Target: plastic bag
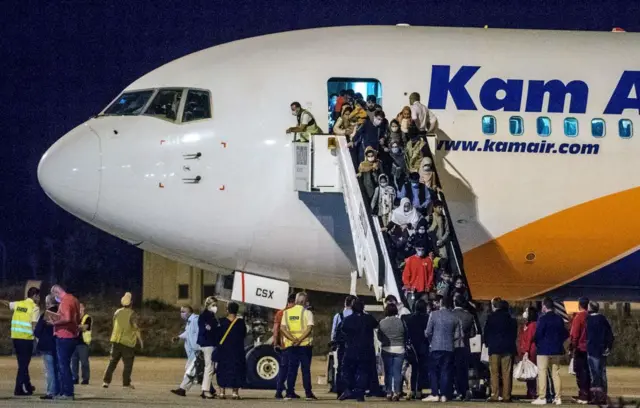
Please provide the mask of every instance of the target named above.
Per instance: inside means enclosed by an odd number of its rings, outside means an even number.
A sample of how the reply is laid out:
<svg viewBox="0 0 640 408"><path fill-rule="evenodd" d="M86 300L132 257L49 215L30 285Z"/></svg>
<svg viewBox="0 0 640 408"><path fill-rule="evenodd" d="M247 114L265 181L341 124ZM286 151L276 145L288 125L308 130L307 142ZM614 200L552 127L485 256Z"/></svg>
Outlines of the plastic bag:
<svg viewBox="0 0 640 408"><path fill-rule="evenodd" d="M535 379L538 375L538 367L527 358L525 358L517 364L514 368L513 375L514 379L518 381L526 381Z"/></svg>
<svg viewBox="0 0 640 408"><path fill-rule="evenodd" d="M569 365L568 370L568 371L570 375L576 375L574 368L574 358L572 358Z"/></svg>
<svg viewBox="0 0 640 408"><path fill-rule="evenodd" d="M481 358L480 357L481 362L489 364L489 356L488 349L486 345L482 345Z"/></svg>

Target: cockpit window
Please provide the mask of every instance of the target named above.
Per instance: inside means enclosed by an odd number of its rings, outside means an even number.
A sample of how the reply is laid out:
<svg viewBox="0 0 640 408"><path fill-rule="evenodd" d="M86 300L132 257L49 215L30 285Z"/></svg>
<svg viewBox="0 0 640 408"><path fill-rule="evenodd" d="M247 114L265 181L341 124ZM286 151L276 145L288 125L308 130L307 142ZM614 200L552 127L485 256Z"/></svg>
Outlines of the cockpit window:
<svg viewBox="0 0 640 408"><path fill-rule="evenodd" d="M160 89L149 106L144 113L144 114L171 121L175 121L177 117L183 92L183 89Z"/></svg>
<svg viewBox="0 0 640 408"><path fill-rule="evenodd" d="M155 91L151 90L146 90L144 91L137 91L124 93L104 111L104 115L139 115Z"/></svg>
<svg viewBox="0 0 640 408"><path fill-rule="evenodd" d="M211 109L209 92L200 90L189 90L186 98L186 102L183 115L182 122L188 122L198 120L211 118Z"/></svg>

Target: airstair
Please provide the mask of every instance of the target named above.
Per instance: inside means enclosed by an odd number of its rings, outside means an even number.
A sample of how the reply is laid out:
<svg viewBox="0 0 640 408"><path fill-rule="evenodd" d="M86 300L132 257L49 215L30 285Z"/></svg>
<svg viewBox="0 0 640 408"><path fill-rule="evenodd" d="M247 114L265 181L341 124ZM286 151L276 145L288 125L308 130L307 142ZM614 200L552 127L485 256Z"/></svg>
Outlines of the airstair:
<svg viewBox="0 0 640 408"><path fill-rule="evenodd" d="M298 192L299 198L311 208L328 196L333 196L336 200L344 202L345 217L348 221L356 270L352 272L351 293L355 293L356 279L364 279L367 286L380 301L388 295L393 295L407 304L402 288L402 272L390 257L388 248L389 242L388 236L382 232L378 217L372 215L369 203L365 201L360 181L357 176L346 138L342 136L326 135L313 135L309 143L293 142L294 190ZM448 243L449 267L453 275L462 275L466 282L461 252L446 202L444 194L441 190L437 193L439 199L443 202L451 238ZM341 218L337 213L335 206L333 217ZM433 157L431 148L429 154Z"/></svg>

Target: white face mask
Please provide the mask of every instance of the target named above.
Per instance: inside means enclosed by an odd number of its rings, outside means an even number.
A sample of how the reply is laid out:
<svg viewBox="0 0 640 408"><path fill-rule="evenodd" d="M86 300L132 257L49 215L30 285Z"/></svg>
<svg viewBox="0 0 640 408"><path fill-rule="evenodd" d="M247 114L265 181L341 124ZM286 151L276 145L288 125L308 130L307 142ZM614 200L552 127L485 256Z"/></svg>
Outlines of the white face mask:
<svg viewBox="0 0 640 408"><path fill-rule="evenodd" d="M297 114L297 111L293 111L291 112L293 116L297 116L298 112Z"/></svg>
<svg viewBox="0 0 640 408"><path fill-rule="evenodd" d="M382 119L378 118L374 118L373 122L375 126L379 126L382 122Z"/></svg>
<svg viewBox="0 0 640 408"><path fill-rule="evenodd" d="M523 316L523 317L526 321L528 318L528 310L525 310L522 316Z"/></svg>
<svg viewBox="0 0 640 408"><path fill-rule="evenodd" d="M396 126L392 126L391 129L391 131L395 133L396 132L398 132L399 128Z"/></svg>
<svg viewBox="0 0 640 408"><path fill-rule="evenodd" d="M398 147L392 147L391 150L394 154L396 154L400 152L400 148Z"/></svg>
<svg viewBox="0 0 640 408"><path fill-rule="evenodd" d="M382 188L384 188L389 185L388 184L387 182L380 182L380 187Z"/></svg>
<svg viewBox="0 0 640 408"><path fill-rule="evenodd" d="M418 231L419 234L425 234L426 230L424 228L420 228Z"/></svg>
<svg viewBox="0 0 640 408"><path fill-rule="evenodd" d="M375 161L375 157L369 156L368 158L367 156L367 161L371 162Z"/></svg>
<svg viewBox="0 0 640 408"><path fill-rule="evenodd" d="M425 255L425 251L423 250L416 250L416 255L419 257L424 257Z"/></svg>
<svg viewBox="0 0 640 408"><path fill-rule="evenodd" d="M207 309L212 313L217 313L218 308L216 307L218 306L211 306Z"/></svg>

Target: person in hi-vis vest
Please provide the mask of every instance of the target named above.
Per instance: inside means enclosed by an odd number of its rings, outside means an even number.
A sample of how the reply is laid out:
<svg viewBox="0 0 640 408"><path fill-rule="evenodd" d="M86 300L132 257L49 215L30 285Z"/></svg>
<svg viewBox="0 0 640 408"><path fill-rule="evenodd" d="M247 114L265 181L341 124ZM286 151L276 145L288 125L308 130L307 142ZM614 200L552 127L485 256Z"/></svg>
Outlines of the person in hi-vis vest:
<svg viewBox="0 0 640 408"><path fill-rule="evenodd" d="M284 337L285 353L287 353L289 363L287 381L287 387L285 400L293 399L295 395L294 389L297 377L298 367L301 367L303 379L303 385L307 400L313 400L317 399L312 391L310 367L312 355L312 344L313 338L312 334L314 322L312 312L304 307L308 298L306 293L302 292L296 295L295 306L284 311L280 328L281 332Z"/></svg>
<svg viewBox="0 0 640 408"><path fill-rule="evenodd" d="M71 367L74 384L79 384L80 378L80 367L82 372L82 385L88 385L90 380L89 348L91 343L92 335L92 319L86 312L85 306L82 302L80 305L80 312L81 318L79 339L74 353L72 356Z"/></svg>
<svg viewBox="0 0 640 408"><path fill-rule="evenodd" d="M35 390L31 383L29 373L29 365L33 354L34 338L34 330L40 316L40 311L38 304L40 301L40 289L33 287L28 289L26 300L11 302L2 300L0 303L9 307L13 312L11 323L11 336L18 364L14 394L16 396L32 395Z"/></svg>

